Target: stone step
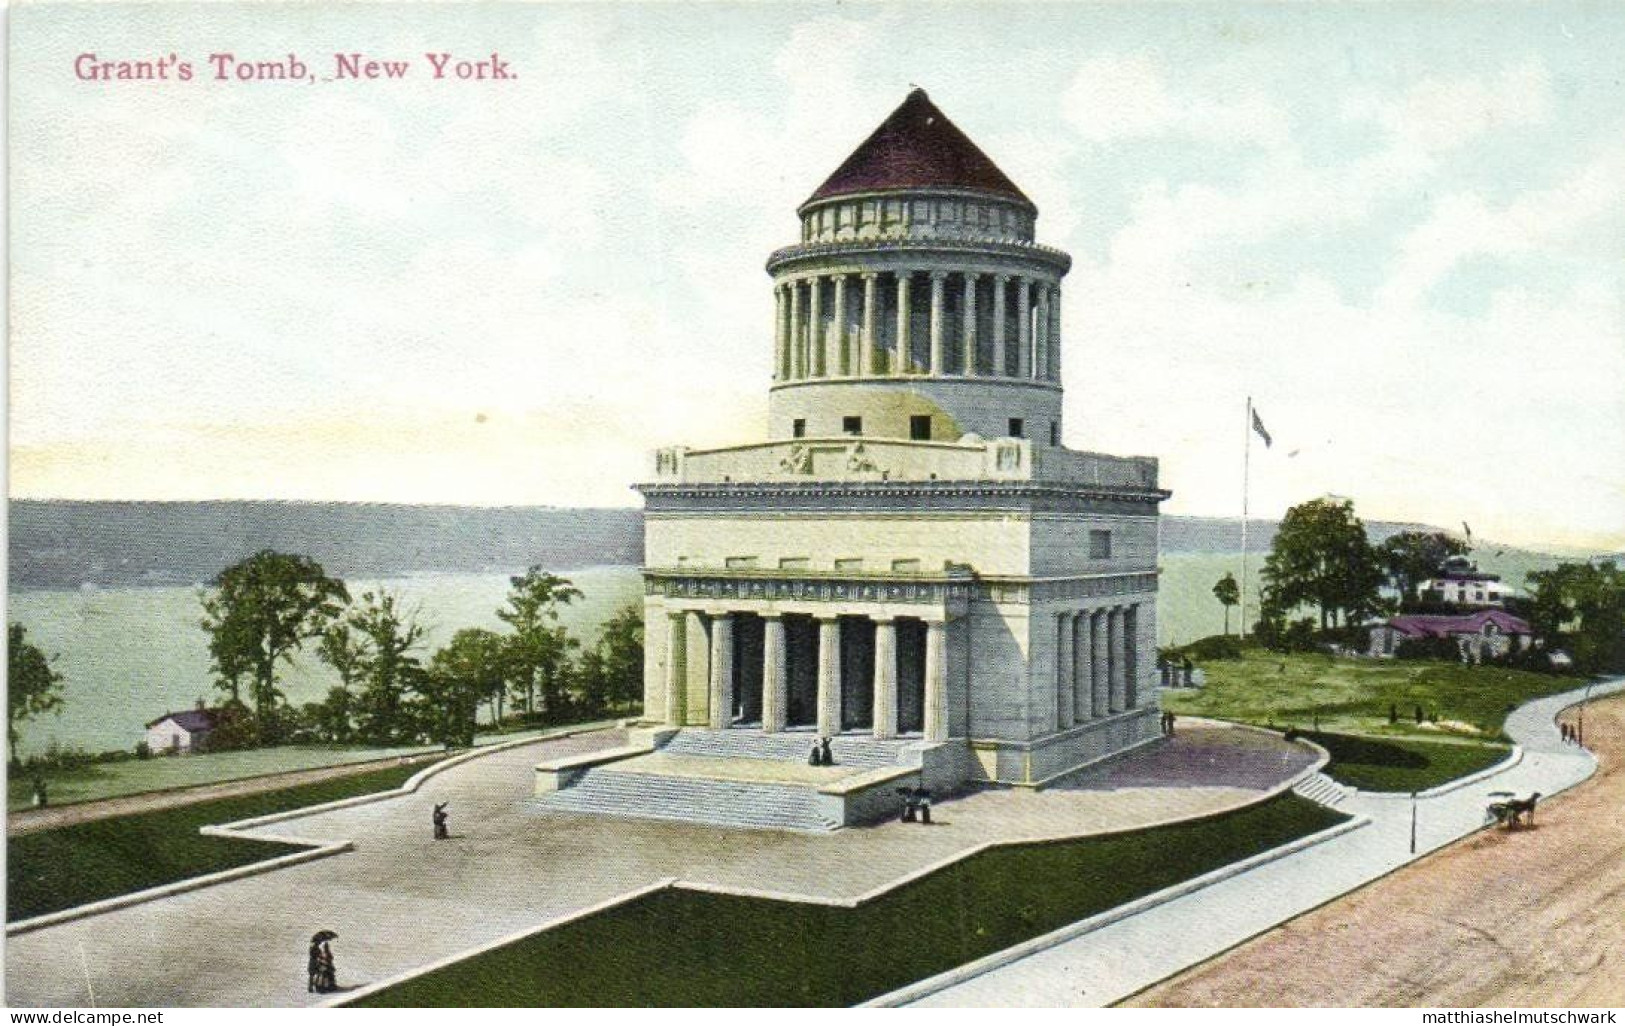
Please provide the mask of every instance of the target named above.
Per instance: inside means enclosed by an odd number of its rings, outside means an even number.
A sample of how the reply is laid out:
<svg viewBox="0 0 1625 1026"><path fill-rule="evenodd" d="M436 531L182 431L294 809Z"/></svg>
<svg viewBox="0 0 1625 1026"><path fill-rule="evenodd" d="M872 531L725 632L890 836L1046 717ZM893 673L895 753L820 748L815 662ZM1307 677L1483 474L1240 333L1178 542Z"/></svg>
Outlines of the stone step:
<svg viewBox="0 0 1625 1026"><path fill-rule="evenodd" d="M831 832L841 825L821 814L815 788L629 772L606 767L587 771L577 783L538 800L543 808L559 810L752 828Z"/></svg>
<svg viewBox="0 0 1625 1026"><path fill-rule="evenodd" d="M769 733L747 728L720 730L685 728L671 738L660 750L669 754L711 757L730 757L805 762L816 735L801 731ZM880 768L898 765L908 746L919 739L880 740L860 735L842 735L832 739L831 750L835 764L864 768Z"/></svg>
<svg viewBox="0 0 1625 1026"><path fill-rule="evenodd" d="M1294 786L1293 791L1300 796L1323 805L1332 806L1339 805L1350 796L1350 789L1323 773L1317 772Z"/></svg>

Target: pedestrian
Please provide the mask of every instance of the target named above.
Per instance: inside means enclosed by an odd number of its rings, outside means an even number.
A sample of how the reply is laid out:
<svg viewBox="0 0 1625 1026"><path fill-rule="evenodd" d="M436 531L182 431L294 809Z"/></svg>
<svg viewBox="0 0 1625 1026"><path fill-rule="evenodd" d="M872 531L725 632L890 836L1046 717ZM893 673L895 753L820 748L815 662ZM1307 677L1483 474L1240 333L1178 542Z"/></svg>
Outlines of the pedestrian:
<svg viewBox="0 0 1625 1026"><path fill-rule="evenodd" d="M834 763L831 749L832 739L828 737L822 738L821 757L821 763L825 766L832 766Z"/></svg>
<svg viewBox="0 0 1625 1026"><path fill-rule="evenodd" d="M321 984L321 972L322 966L321 945L313 939L309 946L307 965L307 993L315 993Z"/></svg>
<svg viewBox="0 0 1625 1026"><path fill-rule="evenodd" d="M1165 713L1165 731L1168 736L1174 736L1175 732L1176 714L1170 711Z"/></svg>
<svg viewBox="0 0 1625 1026"><path fill-rule="evenodd" d="M37 808L43 808L47 806L48 800L45 779L39 775L34 778L33 791L33 805Z"/></svg>
<svg viewBox="0 0 1625 1026"><path fill-rule="evenodd" d="M432 817L434 839L450 839L447 823L450 815L445 811L448 803L435 804Z"/></svg>
<svg viewBox="0 0 1625 1026"><path fill-rule="evenodd" d="M321 946L321 952L319 958L319 976L318 989L324 993L336 990L336 967L329 941L324 941Z"/></svg>

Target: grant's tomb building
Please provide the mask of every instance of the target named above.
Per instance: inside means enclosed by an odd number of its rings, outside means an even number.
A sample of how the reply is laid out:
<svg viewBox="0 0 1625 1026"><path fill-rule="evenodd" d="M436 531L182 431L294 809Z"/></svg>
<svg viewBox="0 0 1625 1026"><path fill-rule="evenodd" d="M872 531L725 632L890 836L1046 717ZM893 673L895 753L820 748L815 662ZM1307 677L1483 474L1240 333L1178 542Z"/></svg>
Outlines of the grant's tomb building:
<svg viewBox="0 0 1625 1026"><path fill-rule="evenodd" d="M768 423L763 441L712 449L670 447L655 454L653 480L638 486L646 501L645 722L631 750L539 767L538 788L563 807L814 828L844 825L895 810L897 786L924 784L940 794L975 780L1035 786L1160 736L1155 680L1158 507L1164 498L1155 458L1112 456L1067 448L1062 403L1062 357L1087 374L1088 348L1064 352L1061 291L1070 256L1035 240L1038 209L931 101L917 89L801 204L799 240L769 256L775 301ZM807 766L814 738L831 736L835 767Z"/></svg>

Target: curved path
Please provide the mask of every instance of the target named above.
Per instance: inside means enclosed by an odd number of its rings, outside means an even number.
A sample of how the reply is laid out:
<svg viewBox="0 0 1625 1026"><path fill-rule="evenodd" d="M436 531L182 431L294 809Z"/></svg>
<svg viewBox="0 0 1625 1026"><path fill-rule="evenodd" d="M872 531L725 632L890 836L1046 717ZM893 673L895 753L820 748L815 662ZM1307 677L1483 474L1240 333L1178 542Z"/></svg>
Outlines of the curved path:
<svg viewBox="0 0 1625 1026"><path fill-rule="evenodd" d="M1358 888L1482 828L1487 792L1494 790L1556 794L1591 777L1598 763L1586 750L1563 743L1554 721L1560 712L1586 694L1582 689L1533 701L1510 714L1505 728L1525 753L1519 762L1491 776L1417 801L1417 856L1410 853L1411 803L1407 798L1358 793L1337 809L1371 818L1366 826L938 992L917 1002L925 1005L1036 1006L1099 1006L1112 1004ZM1489 895L1538 890L1542 885L1541 867L1487 869L1479 859L1469 887L1476 900L1489 903ZM1255 974L1247 986L1237 986L1214 998L1215 1003L1246 1006L1291 1003L1293 995ZM1313 952L1306 952L1296 971L1311 984L1297 994L1307 1005L1341 1004L1340 996L1312 983L1322 969ZM1144 994L1146 1003L1201 1002L1195 991ZM1422 945L1411 954L1419 965L1445 959L1447 952ZM1396 998L1433 1002L1424 972L1420 986ZM1594 697L1625 690L1625 677L1592 687ZM1515 836L1539 844L1547 835L1538 830ZM1384 1003L1370 991L1349 1001ZM1616 867L1604 879L1616 890L1621 886ZM1438 945L1460 944L1466 928L1456 939L1438 938ZM1588 741L1598 737L1588 716ZM1488 834L1472 843L1499 843ZM1385 954L1378 948L1365 954L1378 960Z"/></svg>
<svg viewBox="0 0 1625 1026"><path fill-rule="evenodd" d="M1599 772L1582 786L1538 807L1534 829L1485 831L1137 996L1134 1004L1196 1006L1252 1004L1464 1007L1625 1006L1625 777L1625 698L1592 703L1585 713L1585 735L1602 762ZM1575 709L1561 718L1573 724Z"/></svg>
<svg viewBox="0 0 1625 1026"><path fill-rule="evenodd" d="M7 999L15 1006L82 1006L89 1003L86 975L103 1006L284 1006L317 1002L304 988L305 941L317 928L333 929L340 984L353 986L381 981L666 879L846 902L994 840L1076 835L1149 825L1249 804L1313 764L1311 752L1259 732L1183 719L1179 736L1082 773L1052 791L986 790L939 805L933 827L895 823L825 834L733 830L679 823L625 820L544 811L530 798L536 761L625 743L620 731L607 731L524 745L475 758L430 777L413 795L304 814L247 831L262 836L288 833L316 840L355 842L350 852L17 934L6 941ZM430 808L449 800L451 842L430 840Z"/></svg>

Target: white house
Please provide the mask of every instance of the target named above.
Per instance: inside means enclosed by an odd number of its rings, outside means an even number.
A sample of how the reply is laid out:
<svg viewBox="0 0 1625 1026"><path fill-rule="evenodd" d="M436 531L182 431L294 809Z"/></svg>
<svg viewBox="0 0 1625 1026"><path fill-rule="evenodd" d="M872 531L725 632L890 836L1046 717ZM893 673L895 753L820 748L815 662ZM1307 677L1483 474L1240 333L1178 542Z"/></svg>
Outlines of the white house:
<svg viewBox="0 0 1625 1026"><path fill-rule="evenodd" d="M145 741L153 753L173 752L178 753L198 750L213 729L215 720L213 713L206 709L199 708L180 712L171 712L147 724Z"/></svg>

